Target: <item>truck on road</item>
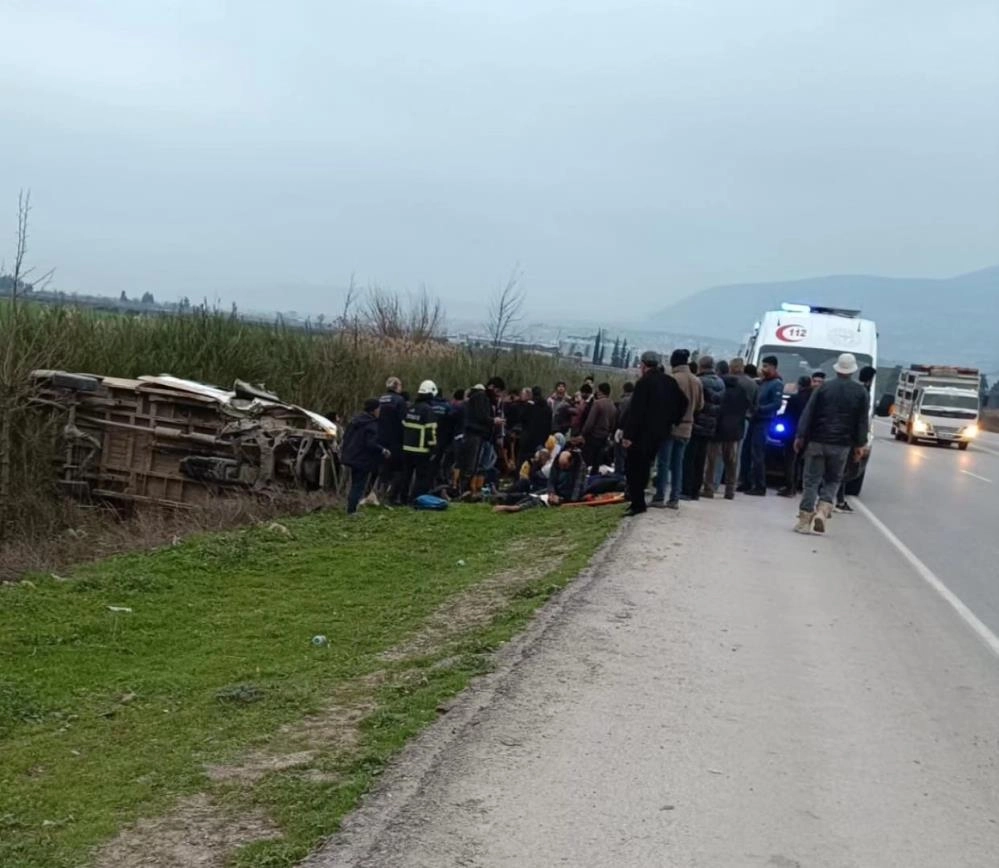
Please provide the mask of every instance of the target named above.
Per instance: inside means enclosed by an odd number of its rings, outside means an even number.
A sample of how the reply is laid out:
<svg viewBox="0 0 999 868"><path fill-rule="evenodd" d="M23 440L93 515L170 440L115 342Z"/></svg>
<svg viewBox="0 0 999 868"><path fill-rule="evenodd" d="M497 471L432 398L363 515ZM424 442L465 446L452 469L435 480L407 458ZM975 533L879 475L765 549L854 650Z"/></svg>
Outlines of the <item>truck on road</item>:
<svg viewBox="0 0 999 868"><path fill-rule="evenodd" d="M922 440L946 446L956 443L959 449L964 450L978 433L978 423L980 411L980 372L976 368L937 365L912 365L900 375L891 416L892 435L897 439L915 443Z"/></svg>

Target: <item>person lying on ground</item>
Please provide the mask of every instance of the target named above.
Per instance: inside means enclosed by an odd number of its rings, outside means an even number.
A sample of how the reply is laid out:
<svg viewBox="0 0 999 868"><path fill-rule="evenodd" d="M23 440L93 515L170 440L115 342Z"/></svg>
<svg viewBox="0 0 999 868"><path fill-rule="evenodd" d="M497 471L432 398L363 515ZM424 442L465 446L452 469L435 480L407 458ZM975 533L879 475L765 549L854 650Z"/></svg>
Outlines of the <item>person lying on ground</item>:
<svg viewBox="0 0 999 868"><path fill-rule="evenodd" d="M545 494L524 494L506 498L507 503L494 506L494 512L518 512L542 505L553 506L579 502L583 498L587 476L585 463L579 450L573 449L565 449L559 455L552 467Z"/></svg>
<svg viewBox="0 0 999 868"><path fill-rule="evenodd" d="M548 477L543 471L550 461L550 453L544 449L540 449L532 458L521 467L518 478L508 490L494 494L490 501L495 505L513 506L520 503L529 496L545 493L548 487Z"/></svg>

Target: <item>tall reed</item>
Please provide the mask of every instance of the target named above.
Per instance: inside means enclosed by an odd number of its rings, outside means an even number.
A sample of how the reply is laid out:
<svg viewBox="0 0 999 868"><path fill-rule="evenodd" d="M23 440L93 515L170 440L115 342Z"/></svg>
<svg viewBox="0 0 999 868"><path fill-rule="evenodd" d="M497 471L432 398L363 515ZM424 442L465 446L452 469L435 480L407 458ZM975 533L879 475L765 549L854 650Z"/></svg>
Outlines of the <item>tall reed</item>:
<svg viewBox="0 0 999 868"><path fill-rule="evenodd" d="M360 326L341 331L294 328L283 324L259 325L217 311L199 310L187 315L134 316L110 314L72 307L20 305L16 331L11 329L11 310L0 303L0 345L13 337L20 375L36 367L127 377L165 373L229 388L236 378L262 385L286 400L320 412L350 414L368 397L382 393L387 376L398 376L413 394L421 380L432 379L445 391L468 387L495 374L503 376L509 386L539 386L548 391L557 379L581 379L580 370L549 356L524 353L500 353L492 366L494 354L436 341L379 337ZM51 484L58 428L50 414L21 406L17 408L12 502L4 505L14 535L56 531L60 513Z"/></svg>

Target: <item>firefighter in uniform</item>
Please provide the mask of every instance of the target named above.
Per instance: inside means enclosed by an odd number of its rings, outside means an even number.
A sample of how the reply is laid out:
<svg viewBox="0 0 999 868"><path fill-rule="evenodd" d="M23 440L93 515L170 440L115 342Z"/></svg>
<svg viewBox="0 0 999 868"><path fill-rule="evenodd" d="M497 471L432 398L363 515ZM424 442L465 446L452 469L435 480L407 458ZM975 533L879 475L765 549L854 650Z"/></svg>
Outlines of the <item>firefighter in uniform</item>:
<svg viewBox="0 0 999 868"><path fill-rule="evenodd" d="M437 417L431 402L438 392L434 382L428 380L421 383L414 403L404 417L403 426L403 453L405 465L405 479L402 491L404 498L408 495L410 501L430 492L433 482L433 465L432 460L437 444Z"/></svg>

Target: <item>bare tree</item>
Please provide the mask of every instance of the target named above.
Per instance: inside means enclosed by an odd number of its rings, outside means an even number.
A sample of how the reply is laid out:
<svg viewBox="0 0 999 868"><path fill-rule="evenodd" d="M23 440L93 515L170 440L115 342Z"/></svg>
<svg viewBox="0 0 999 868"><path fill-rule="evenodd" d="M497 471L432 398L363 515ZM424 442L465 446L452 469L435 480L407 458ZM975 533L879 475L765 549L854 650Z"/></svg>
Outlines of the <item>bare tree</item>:
<svg viewBox="0 0 999 868"><path fill-rule="evenodd" d="M376 287L371 287L368 291L364 309L364 317L367 327L377 338L404 338L406 330L402 302L398 294Z"/></svg>
<svg viewBox="0 0 999 868"><path fill-rule="evenodd" d="M344 299L340 316L337 319L337 327L343 330L347 330L357 319L354 310L358 300L359 293L355 281L355 277L352 272Z"/></svg>
<svg viewBox="0 0 999 868"><path fill-rule="evenodd" d="M521 284L522 273L518 264L514 266L503 288L496 292L490 302L486 331L493 351L492 364L496 364L502 344L513 337L516 328L522 320L525 297Z"/></svg>
<svg viewBox="0 0 999 868"><path fill-rule="evenodd" d="M445 326L445 319L444 312L440 299L431 295L425 285L421 285L420 290L411 298L408 326L409 338L417 343L430 341L439 337Z"/></svg>

